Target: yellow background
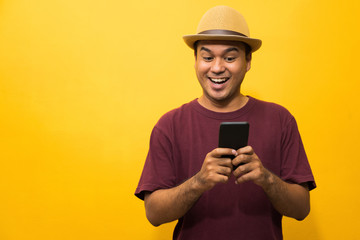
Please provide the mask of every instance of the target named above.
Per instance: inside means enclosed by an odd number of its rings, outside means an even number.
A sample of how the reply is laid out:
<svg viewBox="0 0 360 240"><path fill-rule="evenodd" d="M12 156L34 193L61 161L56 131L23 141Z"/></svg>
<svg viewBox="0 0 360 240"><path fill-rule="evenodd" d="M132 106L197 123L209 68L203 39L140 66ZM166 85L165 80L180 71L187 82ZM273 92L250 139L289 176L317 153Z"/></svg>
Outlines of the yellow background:
<svg viewBox="0 0 360 240"><path fill-rule="evenodd" d="M26 0L0 0L0 240L147 239L171 239L173 223L156 228L151 226L145 218L143 202L133 196L147 152L150 133L154 124L163 113L193 99L201 94L193 69L193 53L183 42L182 35L194 33L202 14L211 7L222 4L236 8L246 17L252 35L263 40L263 47L253 55L252 69L246 77L243 87L244 93L265 100L276 102L288 108L296 117L318 186L311 194L312 211L307 219L302 222L284 218L284 239L358 239L360 234L359 151L359 124L360 120L358 95L359 87L359 22L360 3L355 0L329 1L289 0L223 0L176 1L158 0L148 1Z"/></svg>

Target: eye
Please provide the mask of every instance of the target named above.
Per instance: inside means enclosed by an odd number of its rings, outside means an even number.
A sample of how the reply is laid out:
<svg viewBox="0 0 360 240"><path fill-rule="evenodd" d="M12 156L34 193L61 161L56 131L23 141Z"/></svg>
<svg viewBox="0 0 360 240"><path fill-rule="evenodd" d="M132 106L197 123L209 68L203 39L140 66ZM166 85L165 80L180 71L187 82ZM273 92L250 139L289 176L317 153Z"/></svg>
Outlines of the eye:
<svg viewBox="0 0 360 240"><path fill-rule="evenodd" d="M226 57L223 59L227 62L231 62L235 61L236 57Z"/></svg>
<svg viewBox="0 0 360 240"><path fill-rule="evenodd" d="M204 56L202 57L204 61L209 62L213 60L213 57L206 57Z"/></svg>

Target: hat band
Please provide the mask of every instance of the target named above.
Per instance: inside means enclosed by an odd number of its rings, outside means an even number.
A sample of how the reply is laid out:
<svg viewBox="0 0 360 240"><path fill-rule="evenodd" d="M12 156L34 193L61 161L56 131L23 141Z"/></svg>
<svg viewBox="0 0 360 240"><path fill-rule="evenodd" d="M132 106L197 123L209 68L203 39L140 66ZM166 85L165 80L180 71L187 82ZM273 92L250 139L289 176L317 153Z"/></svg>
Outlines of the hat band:
<svg viewBox="0 0 360 240"><path fill-rule="evenodd" d="M215 29L213 30L206 30L199 33L197 34L206 34L223 35L237 35L245 37L247 37L247 36L241 33L235 31L219 29Z"/></svg>

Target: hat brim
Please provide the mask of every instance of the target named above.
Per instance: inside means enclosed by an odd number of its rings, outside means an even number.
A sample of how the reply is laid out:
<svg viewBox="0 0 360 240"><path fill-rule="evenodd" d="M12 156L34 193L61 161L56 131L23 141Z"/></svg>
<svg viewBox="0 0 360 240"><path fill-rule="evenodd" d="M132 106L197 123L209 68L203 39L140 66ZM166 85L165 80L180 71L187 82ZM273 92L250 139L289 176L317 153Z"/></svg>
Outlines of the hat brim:
<svg viewBox="0 0 360 240"><path fill-rule="evenodd" d="M263 42L259 39L252 38L236 35L226 35L206 34L196 34L194 35L187 35L183 36L183 38L185 42L190 48L194 49L194 44L196 41L203 40L217 40L234 41L238 41L243 42L247 44L251 47L252 51L253 52L254 52L260 48Z"/></svg>

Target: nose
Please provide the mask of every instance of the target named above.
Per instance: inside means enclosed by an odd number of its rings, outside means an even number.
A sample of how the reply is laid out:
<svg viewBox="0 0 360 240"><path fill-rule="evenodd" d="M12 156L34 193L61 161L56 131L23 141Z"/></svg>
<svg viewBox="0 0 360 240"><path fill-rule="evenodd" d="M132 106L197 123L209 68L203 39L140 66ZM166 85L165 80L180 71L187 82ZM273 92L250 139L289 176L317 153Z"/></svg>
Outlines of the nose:
<svg viewBox="0 0 360 240"><path fill-rule="evenodd" d="M225 71L225 67L222 60L223 59L217 58L212 62L211 69L212 72L217 74L222 73Z"/></svg>

